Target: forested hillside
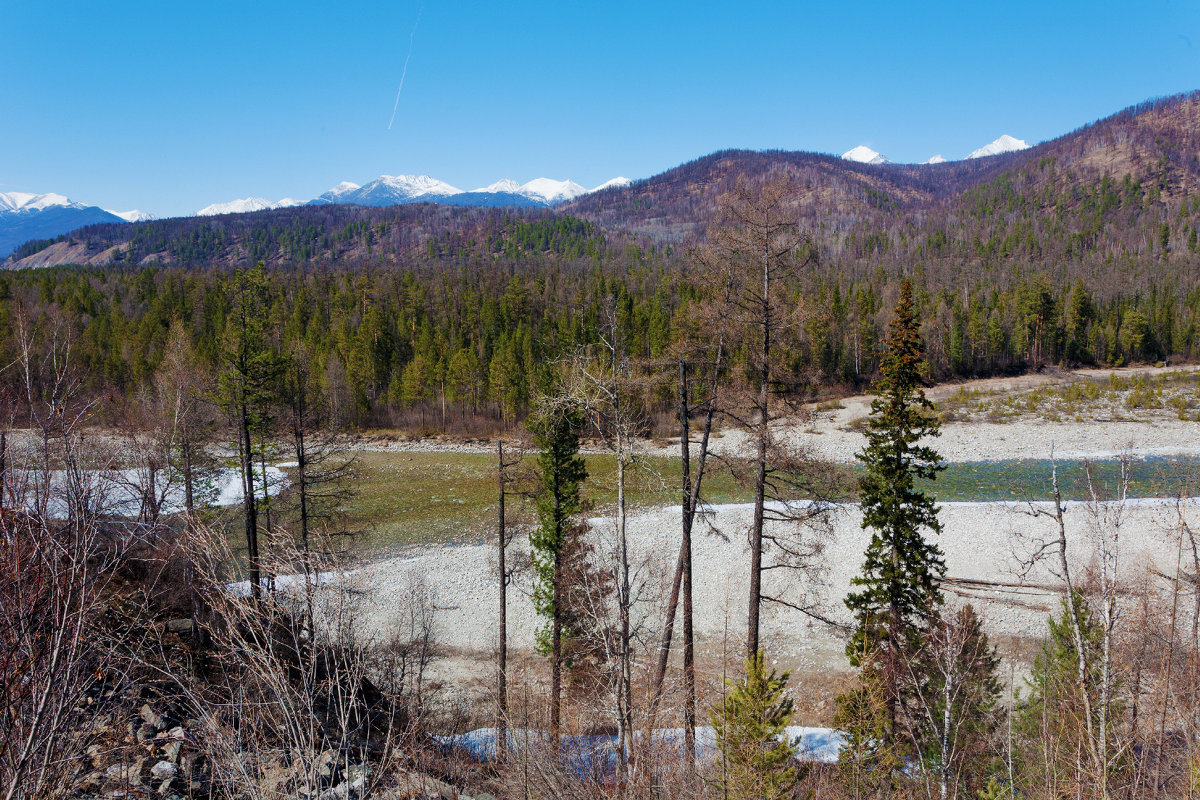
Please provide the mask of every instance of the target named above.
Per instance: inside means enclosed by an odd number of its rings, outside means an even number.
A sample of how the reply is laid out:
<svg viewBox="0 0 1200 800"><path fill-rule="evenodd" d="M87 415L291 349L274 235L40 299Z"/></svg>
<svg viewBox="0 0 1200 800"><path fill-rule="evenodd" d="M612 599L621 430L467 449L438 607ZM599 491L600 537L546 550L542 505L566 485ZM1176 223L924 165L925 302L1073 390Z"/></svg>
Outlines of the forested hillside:
<svg viewBox="0 0 1200 800"><path fill-rule="evenodd" d="M697 254L732 188L784 181L789 209L816 259L789 277L785 290L790 316L779 343L793 372L806 378L789 390L803 394L860 387L875 374L878 339L901 278L912 278L932 374L944 378L1033 369L1049 364L1117 364L1199 358L1200 94L1146 103L1022 153L936 165L863 165L815 154L730 151L708 156L632 186L590 195L559 211L418 205L372 208L334 205L85 228L67 236L23 246L0 278L0 359L14 361L24 334L43 347L53 332L74 339L73 358L88 392L130 397L153 380L172 319L181 320L207 370L218 372L239 273L262 261L269 278L263 305L280 352L303 348L317 366L312 373L344 424L475 428L519 419L556 359L596 340L607 308L614 308L629 353L660 362L687 333L717 290ZM14 398L18 380L9 371L0 379ZM749 364L746 353L734 353L733 373ZM649 404L667 410L672 402L649 393Z"/></svg>

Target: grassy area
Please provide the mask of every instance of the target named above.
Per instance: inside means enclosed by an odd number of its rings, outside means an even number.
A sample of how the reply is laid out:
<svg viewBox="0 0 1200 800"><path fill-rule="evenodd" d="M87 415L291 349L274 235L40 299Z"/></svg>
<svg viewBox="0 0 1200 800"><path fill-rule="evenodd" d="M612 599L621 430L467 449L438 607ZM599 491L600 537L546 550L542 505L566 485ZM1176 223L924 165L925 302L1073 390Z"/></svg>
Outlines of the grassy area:
<svg viewBox="0 0 1200 800"><path fill-rule="evenodd" d="M497 509L496 458L490 454L448 453L362 453L357 462L356 496L347 509L353 526L368 532L363 541L368 548L384 548L425 541L480 541L494 530ZM651 458L630 476L627 491L630 507L666 504L679 501L680 469L677 459ZM602 514L616 502L616 464L613 456L586 456L589 474L586 492L594 513ZM717 469L706 480L705 496L712 502L737 502L752 499L751 491L739 485L727 469ZM508 517L515 522L532 519L532 504L518 496L508 498Z"/></svg>
<svg viewBox="0 0 1200 800"><path fill-rule="evenodd" d="M1029 460L952 463L933 484L925 484L940 501L957 501L1047 500L1052 498L1051 479L1051 461ZM1200 465L1195 459L1184 457L1153 457L1135 460L1132 464L1129 492L1130 497L1159 497L1176 495L1185 484L1189 495L1197 495L1197 485L1200 481ZM1058 461L1058 480L1064 499L1079 500L1090 498L1086 482L1085 462L1078 460ZM1102 499L1116 492L1120 476L1120 465L1113 458L1091 462L1092 481Z"/></svg>
<svg viewBox="0 0 1200 800"><path fill-rule="evenodd" d="M1020 392L998 392L962 389L939 403L937 407L945 420L984 420L990 422L1009 422L1025 417L1037 417L1054 421L1095 419L1099 415L1115 420L1139 418L1139 412L1170 409L1182 420L1200 420L1200 371L1175 371L1152 375L1144 374L1125 377L1113 374L1106 379L1082 379L1058 385L1043 386Z"/></svg>
<svg viewBox="0 0 1200 800"><path fill-rule="evenodd" d="M479 542L494 532L497 504L494 455L454 453L362 453L357 460L356 495L346 509L352 527L362 531L358 546L368 552L424 542ZM1050 462L1043 460L952 463L928 489L941 501L1045 500L1050 498ZM679 463L672 458L652 458L632 476L628 490L631 508L678 503ZM1182 479L1197 468L1191 459L1158 457L1135 461L1131 496L1139 497L1174 495ZM589 479L586 490L593 516L608 513L615 501L615 460L610 456L587 456ZM706 479L705 499L713 503L750 502L753 493L722 466ZM1058 463L1060 484L1066 498L1086 499L1083 461L1063 461ZM1114 488L1120 470L1114 461L1097 461L1092 468L1097 485ZM532 504L522 498L509 496L509 520L514 524L533 521ZM846 480L849 487L860 467L847 468Z"/></svg>

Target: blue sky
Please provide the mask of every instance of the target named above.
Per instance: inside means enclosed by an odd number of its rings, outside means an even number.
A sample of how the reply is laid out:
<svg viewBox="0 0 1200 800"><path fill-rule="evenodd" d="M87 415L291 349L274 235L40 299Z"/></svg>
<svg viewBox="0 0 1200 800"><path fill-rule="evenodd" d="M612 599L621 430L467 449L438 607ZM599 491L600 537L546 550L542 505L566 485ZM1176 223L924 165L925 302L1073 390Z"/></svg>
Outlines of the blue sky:
<svg viewBox="0 0 1200 800"><path fill-rule="evenodd" d="M55 2L51 0L2 0L0 9L0 191L52 191L112 209L142 208L162 216L189 213L206 204L249 196L312 198L342 179L363 183L380 174L429 174L467 190L501 179L570 178L589 187L617 175L646 177L717 149L732 147L796 149L840 153L861 142L897 161L922 161L937 152L954 159L1005 133L1037 143L1150 97L1200 88L1200 2L1187 1L926 3L823 2L743 3L396 2ZM393 125L388 128L406 58L408 66Z"/></svg>

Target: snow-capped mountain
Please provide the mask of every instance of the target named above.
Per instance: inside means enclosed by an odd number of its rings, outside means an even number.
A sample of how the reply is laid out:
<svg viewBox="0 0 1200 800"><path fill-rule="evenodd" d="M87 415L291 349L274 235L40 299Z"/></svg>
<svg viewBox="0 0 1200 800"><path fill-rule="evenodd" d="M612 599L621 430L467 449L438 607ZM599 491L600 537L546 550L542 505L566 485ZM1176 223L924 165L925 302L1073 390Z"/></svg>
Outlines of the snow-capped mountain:
<svg viewBox="0 0 1200 800"><path fill-rule="evenodd" d="M548 205L568 201L588 192L584 187L570 180L559 181L547 178L536 178L521 186L520 192L535 199L539 199Z"/></svg>
<svg viewBox="0 0 1200 800"><path fill-rule="evenodd" d="M9 192L0 194L0 259L5 258L21 245L30 240L52 238L87 225L106 223L125 223L123 218L101 208L73 201L61 194L44 193Z"/></svg>
<svg viewBox="0 0 1200 800"><path fill-rule="evenodd" d="M481 188L474 189L469 193L501 193L520 194L522 186L516 181L506 178Z"/></svg>
<svg viewBox="0 0 1200 800"><path fill-rule="evenodd" d="M123 212L107 209L103 209L107 212L121 218L130 223L154 220L158 218L152 214L135 209Z"/></svg>
<svg viewBox="0 0 1200 800"><path fill-rule="evenodd" d="M1005 134L992 142L971 152L965 159L972 159L1028 149L1032 146L1025 141Z"/></svg>
<svg viewBox="0 0 1200 800"><path fill-rule="evenodd" d="M841 155L841 159L867 164L880 164L889 163L888 159L876 151L864 145L859 145L846 152Z"/></svg>
<svg viewBox="0 0 1200 800"><path fill-rule="evenodd" d="M19 192L10 192L8 193L0 193L0 212L38 211L57 206L80 209L87 208L85 204L74 202L62 195L54 193L39 194Z"/></svg>
<svg viewBox="0 0 1200 800"><path fill-rule="evenodd" d="M384 175L361 187L351 182L342 182L310 202L310 204L354 204L368 206L381 206L426 202L450 205L495 207L550 206L569 201L592 191L627 186L632 182L624 178L615 178L589 190L574 181L537 178L523 184L511 179L503 179L486 186L464 192L449 184L431 177L410 175L392 176Z"/></svg>
<svg viewBox="0 0 1200 800"><path fill-rule="evenodd" d="M624 188L633 184L632 180L624 177L616 177L601 184L592 189L589 193L602 191L612 188Z"/></svg>
<svg viewBox="0 0 1200 800"><path fill-rule="evenodd" d="M351 182L342 182L311 202L313 204L354 204L366 206L386 206L461 194L462 190L426 175L382 175L360 187Z"/></svg>
<svg viewBox="0 0 1200 800"><path fill-rule="evenodd" d="M243 213L289 207L300 205L298 201L291 198L284 198L275 203L260 197L250 197L222 203L212 204L197 211L194 216L212 216L224 214Z"/></svg>
<svg viewBox="0 0 1200 800"><path fill-rule="evenodd" d="M347 181L342 181L318 197L308 203L311 205L328 204L333 204L347 202L343 198L348 194L358 190L362 187L359 184Z"/></svg>
<svg viewBox="0 0 1200 800"><path fill-rule="evenodd" d="M947 159L940 154L936 154L924 162L921 163L926 164L935 164L946 163Z"/></svg>

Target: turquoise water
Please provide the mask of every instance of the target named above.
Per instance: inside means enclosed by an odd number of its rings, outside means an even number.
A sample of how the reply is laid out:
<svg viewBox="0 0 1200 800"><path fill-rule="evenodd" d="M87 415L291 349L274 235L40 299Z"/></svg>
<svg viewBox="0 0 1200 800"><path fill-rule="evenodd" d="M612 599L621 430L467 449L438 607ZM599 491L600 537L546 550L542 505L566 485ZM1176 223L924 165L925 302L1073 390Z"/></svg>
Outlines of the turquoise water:
<svg viewBox="0 0 1200 800"><path fill-rule="evenodd" d="M1015 460L963 462L950 463L934 482L924 485L939 501L1052 500L1051 461L1042 459ZM1200 495L1200 458L1178 456L1151 456L1132 460L1130 467L1131 480L1129 497L1172 497L1182 493L1189 496ZM1119 486L1121 469L1116 459L1097 459L1090 462L1076 459L1057 461L1059 485L1065 499L1090 499L1087 487L1085 466L1090 466L1093 482L1102 498L1114 496Z"/></svg>

